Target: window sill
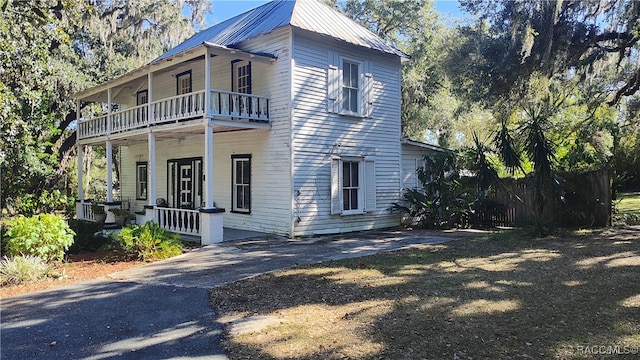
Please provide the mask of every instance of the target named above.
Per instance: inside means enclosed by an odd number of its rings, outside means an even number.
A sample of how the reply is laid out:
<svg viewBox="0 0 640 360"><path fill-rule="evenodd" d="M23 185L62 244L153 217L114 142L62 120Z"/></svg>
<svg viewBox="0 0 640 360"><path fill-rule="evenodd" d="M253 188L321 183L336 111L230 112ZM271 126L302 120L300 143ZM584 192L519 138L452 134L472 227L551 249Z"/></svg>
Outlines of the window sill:
<svg viewBox="0 0 640 360"><path fill-rule="evenodd" d="M366 212L362 210L352 210L348 211L344 211L339 215L343 216L360 215L366 214Z"/></svg>
<svg viewBox="0 0 640 360"><path fill-rule="evenodd" d="M350 113L341 112L340 114L339 112L340 117L349 118L358 120L366 118L365 117L365 116L360 114Z"/></svg>
<svg viewBox="0 0 640 360"><path fill-rule="evenodd" d="M236 214L247 215L251 215L251 212L249 211L242 211L236 210L232 210L229 212Z"/></svg>

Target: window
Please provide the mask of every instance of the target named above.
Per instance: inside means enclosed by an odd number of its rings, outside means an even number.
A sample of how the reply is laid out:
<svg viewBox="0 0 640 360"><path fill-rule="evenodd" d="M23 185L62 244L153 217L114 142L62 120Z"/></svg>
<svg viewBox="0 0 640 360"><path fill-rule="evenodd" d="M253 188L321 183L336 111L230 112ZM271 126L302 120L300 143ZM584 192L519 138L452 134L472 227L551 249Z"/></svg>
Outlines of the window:
<svg viewBox="0 0 640 360"><path fill-rule="evenodd" d="M139 106L143 105L148 103L148 91L146 90L142 90L136 93L136 105ZM146 121L147 121L147 117L148 107L144 106L139 108L138 108L136 112L136 118L139 123Z"/></svg>
<svg viewBox="0 0 640 360"><path fill-rule="evenodd" d="M251 62L245 61L237 61L232 63L233 71L233 91L240 93L247 94L251 94Z"/></svg>
<svg viewBox="0 0 640 360"><path fill-rule="evenodd" d="M360 205L361 196L359 196L360 189L359 184L361 183L360 178L360 162L354 161L343 161L342 164L342 181L343 201L342 199L343 207L343 211L357 210L362 207Z"/></svg>
<svg viewBox="0 0 640 360"><path fill-rule="evenodd" d="M373 78L371 74L366 72L369 66L367 61L346 57L331 52L329 57L331 61L328 71L327 82L327 108L328 112L355 117L370 117L372 109L373 83Z"/></svg>
<svg viewBox="0 0 640 360"><path fill-rule="evenodd" d="M246 213L250 213L251 207L251 155L232 155L232 212Z"/></svg>
<svg viewBox="0 0 640 360"><path fill-rule="evenodd" d="M192 90L192 85L191 70L189 70L182 73L176 75L177 83L177 91L176 95L180 95L190 93Z"/></svg>
<svg viewBox="0 0 640 360"><path fill-rule="evenodd" d="M148 171L147 162L136 162L136 199L141 200L147 200L147 181Z"/></svg>
<svg viewBox="0 0 640 360"><path fill-rule="evenodd" d="M359 64L347 60L343 60L342 73L342 110L347 113L352 113L357 114L359 111L360 93L359 68Z"/></svg>
<svg viewBox="0 0 640 360"><path fill-rule="evenodd" d="M337 157L332 159L331 168L331 214L349 215L354 214L360 214L376 210L376 193L374 160L369 158L355 157Z"/></svg>

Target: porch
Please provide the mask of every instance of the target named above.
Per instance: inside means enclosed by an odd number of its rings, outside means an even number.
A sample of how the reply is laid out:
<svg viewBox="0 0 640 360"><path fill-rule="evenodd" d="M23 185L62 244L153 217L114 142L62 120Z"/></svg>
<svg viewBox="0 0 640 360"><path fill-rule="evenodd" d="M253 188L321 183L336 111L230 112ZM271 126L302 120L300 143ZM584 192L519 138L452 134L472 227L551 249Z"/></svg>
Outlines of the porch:
<svg viewBox="0 0 640 360"><path fill-rule="evenodd" d="M166 230L183 235L197 237L201 237L203 232L203 228L209 228L207 235L213 235L217 239L223 239L222 226L222 214L225 209L197 209L199 210L170 208L158 206L145 206L144 210L130 214L130 219L135 220L135 224L143 224L147 222L153 221ZM122 202L97 202L89 200L81 200L77 202L77 218L81 220L96 222L96 215L93 210L95 205L99 204L105 209L105 213L109 214L110 210L122 208ZM109 215L104 224L114 224L113 215ZM211 223L213 220L218 225L211 229ZM211 231L218 231L218 234L211 234Z"/></svg>
<svg viewBox="0 0 640 360"><path fill-rule="evenodd" d="M154 221L167 230L189 236L199 236L204 244L223 241L223 209L216 207L214 200L214 187L213 134L243 130L271 130L269 86L275 57L265 54L256 54L205 43L196 48L157 59L145 66L122 76L76 94L78 165L78 195L77 218L91 221L95 220L90 201L85 200L83 185L83 149L88 146L104 146L106 158L106 199L99 199L108 204L114 201L114 148L135 149L137 153L129 158L125 165L128 170L121 170L118 180L122 180L123 172L135 179L135 193L124 196L136 200L135 215L137 224ZM166 144L173 141L183 141L181 145L173 144L169 152ZM189 148L191 156L184 156L185 146ZM164 198L170 201L164 205L156 202ZM87 107L90 102L101 106Z"/></svg>

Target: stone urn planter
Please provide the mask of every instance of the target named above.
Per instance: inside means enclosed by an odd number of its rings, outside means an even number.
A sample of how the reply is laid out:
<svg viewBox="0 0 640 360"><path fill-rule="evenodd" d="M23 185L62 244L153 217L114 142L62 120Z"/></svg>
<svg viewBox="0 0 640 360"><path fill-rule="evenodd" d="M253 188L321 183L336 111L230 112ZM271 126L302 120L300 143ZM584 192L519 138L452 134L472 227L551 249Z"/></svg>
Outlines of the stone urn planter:
<svg viewBox="0 0 640 360"><path fill-rule="evenodd" d="M107 215L106 213L103 205L94 204L90 206L93 213L94 220L99 224L103 225L105 222Z"/></svg>
<svg viewBox="0 0 640 360"><path fill-rule="evenodd" d="M116 225L122 227L126 225L128 223L130 215L127 209L112 209L108 210L110 211L114 214L115 220Z"/></svg>

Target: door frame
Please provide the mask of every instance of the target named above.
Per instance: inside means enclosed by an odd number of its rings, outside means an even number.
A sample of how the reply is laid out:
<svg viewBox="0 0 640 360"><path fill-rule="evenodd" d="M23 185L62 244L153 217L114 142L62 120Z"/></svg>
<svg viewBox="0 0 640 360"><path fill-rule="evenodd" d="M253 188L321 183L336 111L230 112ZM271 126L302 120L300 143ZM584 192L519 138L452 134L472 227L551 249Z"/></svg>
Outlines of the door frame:
<svg viewBox="0 0 640 360"><path fill-rule="evenodd" d="M181 190L180 185L181 177L180 170L181 166L190 165L192 168L191 181L192 179L192 204L191 209L199 208L202 204L204 198L203 189L203 157L191 157L187 158L171 159L167 160L167 203L169 207L176 208L181 208L180 201L180 194ZM175 173L171 170L175 169Z"/></svg>

